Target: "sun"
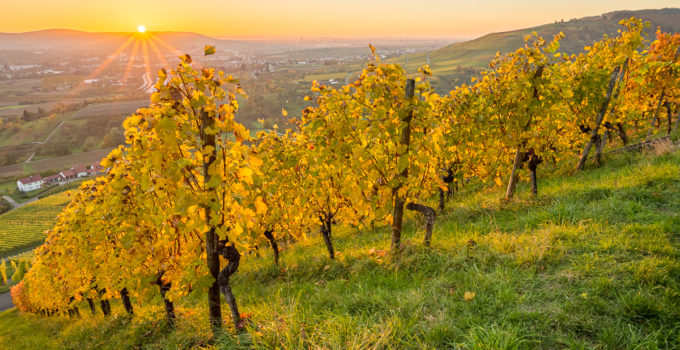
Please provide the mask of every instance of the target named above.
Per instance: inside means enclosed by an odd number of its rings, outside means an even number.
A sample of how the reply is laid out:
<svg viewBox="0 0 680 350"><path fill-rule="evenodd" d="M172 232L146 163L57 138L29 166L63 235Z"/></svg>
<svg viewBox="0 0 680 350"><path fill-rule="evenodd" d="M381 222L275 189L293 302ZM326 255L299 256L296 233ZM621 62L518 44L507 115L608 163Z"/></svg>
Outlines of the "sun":
<svg viewBox="0 0 680 350"><path fill-rule="evenodd" d="M146 27L143 25L139 25L137 29L139 33L145 33L146 31Z"/></svg>

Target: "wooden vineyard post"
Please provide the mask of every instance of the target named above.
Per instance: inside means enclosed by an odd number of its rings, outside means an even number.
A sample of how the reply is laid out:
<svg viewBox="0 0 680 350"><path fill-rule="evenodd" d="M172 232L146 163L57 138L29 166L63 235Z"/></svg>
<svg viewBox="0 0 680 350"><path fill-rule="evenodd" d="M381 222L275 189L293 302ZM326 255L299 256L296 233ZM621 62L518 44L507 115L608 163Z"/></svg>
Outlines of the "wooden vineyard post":
<svg viewBox="0 0 680 350"><path fill-rule="evenodd" d="M617 100L618 97L622 88L623 83L629 62L628 57L624 62L619 76L615 91L612 96L612 100ZM602 166L602 157L603 149L606 143L607 139L607 133L605 133L597 145L596 150L596 161L598 166ZM610 110L610 114L614 114L614 109L613 106ZM622 140L625 140L625 136L622 136ZM622 128L621 124L618 125ZM622 133L625 135L625 132Z"/></svg>
<svg viewBox="0 0 680 350"><path fill-rule="evenodd" d="M391 252L397 252L400 248L400 242L403 219L405 200L404 196L399 194L399 191L402 186L402 184L408 177L408 164L399 174L398 176L401 180L400 184L392 190L393 200L393 216L391 240ZM405 149L407 155L409 151L411 130L410 129L410 124L413 117L413 110L411 110L403 120L402 118L402 127L403 127L400 144L406 146ZM414 95L415 89L415 79L408 79L406 83L405 92L405 98L409 104Z"/></svg>
<svg viewBox="0 0 680 350"><path fill-rule="evenodd" d="M215 335L222 327L221 299L219 283L220 263L219 258L218 241L216 233L216 229L211 222L211 210L210 206L207 202L204 208L206 225L209 227L205 237L206 259L207 265L210 275L215 279L208 291L208 302L210 323ZM215 135L205 133L205 130L214 128L214 121L205 111L201 110L200 115L201 126L200 133L203 149L207 147L212 147L212 152L203 158L204 190L210 192L215 190L214 186L207 185L210 181L211 177L209 170L210 166L216 161Z"/></svg>
<svg viewBox="0 0 680 350"><path fill-rule="evenodd" d="M518 172L519 167L522 160L522 148L523 147L519 146L516 151L513 163L513 166L508 183L508 186L506 190L505 199L509 200L513 197L514 193L514 189L515 189L518 176L517 172Z"/></svg>
<svg viewBox="0 0 680 350"><path fill-rule="evenodd" d="M680 121L680 106L679 106L675 108L679 109L678 110L678 114L672 130L671 133L675 132L678 127L678 125Z"/></svg>
<svg viewBox="0 0 680 350"><path fill-rule="evenodd" d="M505 200L509 201L514 195L514 194L518 179L518 171L521 166L524 160L524 154L523 150L525 146L525 142L521 142L517 147L513 163L513 166L505 196ZM543 74L544 70L544 66L539 66L534 74L534 80L540 78ZM539 91L534 81L533 84L533 97L538 100L539 98ZM533 118L534 117L530 117L527 121L522 130L526 132L530 128Z"/></svg>
<svg viewBox="0 0 680 350"><path fill-rule="evenodd" d="M665 91L666 90L662 91L658 101L656 109L651 122L650 128L646 136L645 141L649 141L651 137L656 123L657 123L658 119L658 115L662 106L663 100L665 96Z"/></svg>
<svg viewBox="0 0 680 350"><path fill-rule="evenodd" d="M593 145L597 140L598 132L599 128L602 123L612 96L613 91L616 84L619 73L621 71L621 67L616 67L612 73L606 95L605 100L599 112L595 122L595 127L591 131L590 138L584 149L580 159L576 168L576 170L582 170L584 166L589 153ZM628 61L625 62L624 65L626 65Z"/></svg>
<svg viewBox="0 0 680 350"><path fill-rule="evenodd" d="M651 122L650 128L646 136L645 141L649 141L653 132L655 124L657 123L659 111L660 111L663 101L665 97L665 87L664 87L659 98L655 112L653 118ZM680 48L679 46L675 53L673 61L674 62L677 60L680 55Z"/></svg>

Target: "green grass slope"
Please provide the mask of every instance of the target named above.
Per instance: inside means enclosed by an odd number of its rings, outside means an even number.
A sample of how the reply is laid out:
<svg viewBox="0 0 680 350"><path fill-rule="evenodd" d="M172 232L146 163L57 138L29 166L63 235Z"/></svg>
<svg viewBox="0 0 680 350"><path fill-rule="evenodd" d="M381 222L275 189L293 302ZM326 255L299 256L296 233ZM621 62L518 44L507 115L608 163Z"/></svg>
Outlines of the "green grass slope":
<svg viewBox="0 0 680 350"><path fill-rule="evenodd" d="M429 52L410 55L393 60L398 63L406 65L407 71L416 72L418 68L426 64L428 55L430 60L430 66L434 74L439 76L454 75L460 75L461 68L483 68L487 66L498 51L504 54L515 50L524 44L524 37L534 31L548 41L557 33L564 32L565 36L561 43L561 50L570 53L580 52L584 47L602 39L605 34L614 35L620 27L617 23L623 19L634 17L649 21L651 25L646 31L652 39L658 25L666 32L680 32L680 9L659 9L657 10L622 11L608 13L598 16L567 20L535 27L499 33L492 33L470 41L452 44L446 47Z"/></svg>
<svg viewBox="0 0 680 350"><path fill-rule="evenodd" d="M203 295L178 303L178 326L174 332L166 326L159 301L145 302L132 319L125 317L119 301L114 301L114 316L107 319L81 308L82 319L20 315L13 309L0 314L0 344L8 348L25 349L39 348L94 349L144 348L151 349L179 348L344 349L635 349L680 348L680 152L655 156L640 154L619 155L602 167L570 176L557 176L540 180L538 199L530 199L527 186L519 187L518 198L504 205L501 190L465 191L437 220L432 249L422 247L418 218L411 217L405 230L405 251L397 260L382 254L389 246L389 229L384 227L362 232L347 228L338 229L334 237L339 255L335 262L328 259L319 236L283 250L282 267L274 268L268 251L261 252L261 256L248 255L232 281L242 312L249 314L248 332L235 337L229 333L211 343Z"/></svg>

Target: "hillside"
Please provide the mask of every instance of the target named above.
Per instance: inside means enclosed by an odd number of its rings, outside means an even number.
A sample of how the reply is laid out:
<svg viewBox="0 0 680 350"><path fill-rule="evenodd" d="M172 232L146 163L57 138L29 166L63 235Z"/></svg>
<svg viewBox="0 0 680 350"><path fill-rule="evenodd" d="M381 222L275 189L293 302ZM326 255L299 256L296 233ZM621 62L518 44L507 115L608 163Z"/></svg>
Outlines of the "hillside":
<svg viewBox="0 0 680 350"><path fill-rule="evenodd" d="M0 49L5 50L88 50L92 51L101 50L108 50L113 51L125 43L135 33L95 32L87 32L65 29L50 29L45 30L21 33L0 33ZM243 48L245 44L239 41L218 39L199 34L188 32L151 32L155 37L176 48L185 49L200 47L207 44L220 43L232 49L238 49ZM161 45L160 50L165 50Z"/></svg>
<svg viewBox="0 0 680 350"><path fill-rule="evenodd" d="M405 64L408 71L416 72L419 67L428 63L428 55L430 66L434 74L445 80L454 79L449 75L463 75L466 79L469 74L464 70L469 68L478 69L486 67L498 51L504 54L515 50L524 44L524 37L534 31L539 35L547 39L551 38L559 32L564 32L565 36L561 43L560 50L569 53L576 53L596 41L601 40L604 35L615 35L620 28L618 22L623 19L634 17L649 21L651 25L646 31L652 38L658 26L667 32L680 32L680 9L676 8L668 9L611 12L602 15L562 21L534 27L498 33L492 33L473 40L454 44L430 52L404 56L393 61ZM457 82L462 82L459 78Z"/></svg>
<svg viewBox="0 0 680 350"><path fill-rule="evenodd" d="M203 296L198 296L178 305L178 329L172 332L163 321L161 301L143 307L135 303L135 317L128 320L119 301L114 302L113 317L91 316L86 304L81 307L81 320L20 314L14 309L0 314L0 342L16 349L210 348L314 348L347 349L371 348L432 349L461 348L468 349L645 348L676 348L680 346L680 302L677 293L680 283L680 239L680 153L659 155L630 154L607 160L609 165L570 176L556 176L542 183L542 195L533 202L526 187L520 188L519 199L509 204L501 204L502 193L467 189L438 220L432 249L423 248L412 217L406 230L407 246L402 258L395 260L383 255L388 244L383 227L357 234L351 229L339 230L335 238L340 257L335 261L328 260L319 237L284 250L282 268L273 267L268 249L258 258L248 258L234 279L235 292L242 302L242 312L249 315L248 332L235 337L227 334L211 346Z"/></svg>

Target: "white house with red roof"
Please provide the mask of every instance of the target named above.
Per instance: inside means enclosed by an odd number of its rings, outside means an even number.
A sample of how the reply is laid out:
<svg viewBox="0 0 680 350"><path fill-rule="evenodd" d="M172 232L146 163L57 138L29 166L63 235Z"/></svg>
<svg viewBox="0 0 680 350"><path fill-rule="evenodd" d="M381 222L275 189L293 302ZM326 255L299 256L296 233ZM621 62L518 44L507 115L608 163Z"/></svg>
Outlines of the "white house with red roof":
<svg viewBox="0 0 680 350"><path fill-rule="evenodd" d="M72 167L72 170L76 172L78 178L79 177L83 177L88 176L87 167L88 166L82 165L76 165Z"/></svg>
<svg viewBox="0 0 680 350"><path fill-rule="evenodd" d="M17 181L17 186L20 191L26 192L38 189L45 183L41 175L34 175L29 177L21 179Z"/></svg>

